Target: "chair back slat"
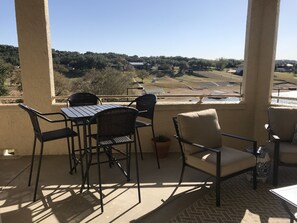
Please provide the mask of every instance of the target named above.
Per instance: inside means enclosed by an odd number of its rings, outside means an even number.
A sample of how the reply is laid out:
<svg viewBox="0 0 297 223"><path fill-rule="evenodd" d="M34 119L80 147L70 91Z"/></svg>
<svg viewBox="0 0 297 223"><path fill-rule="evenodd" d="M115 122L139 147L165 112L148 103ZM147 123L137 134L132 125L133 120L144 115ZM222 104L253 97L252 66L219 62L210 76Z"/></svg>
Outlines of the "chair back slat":
<svg viewBox="0 0 297 223"><path fill-rule="evenodd" d="M128 107L119 107L117 108L113 108L105 110L96 114L95 115L90 121L91 124L94 119L95 119L97 123L97 133L100 138L109 138L125 136L133 135L135 131L135 126L136 118L138 114L138 110L134 108Z"/></svg>
<svg viewBox="0 0 297 223"><path fill-rule="evenodd" d="M67 99L67 106L72 107L77 106L81 106L94 105L98 104L98 100L101 104L101 102L97 96L91 93L81 92L73 94Z"/></svg>

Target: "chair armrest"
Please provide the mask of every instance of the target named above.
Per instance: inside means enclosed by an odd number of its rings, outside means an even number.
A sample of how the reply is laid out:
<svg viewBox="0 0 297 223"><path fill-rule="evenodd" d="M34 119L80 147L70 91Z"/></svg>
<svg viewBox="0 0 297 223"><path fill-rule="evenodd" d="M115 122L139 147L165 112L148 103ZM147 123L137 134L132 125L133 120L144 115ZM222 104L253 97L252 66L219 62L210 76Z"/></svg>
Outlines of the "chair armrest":
<svg viewBox="0 0 297 223"><path fill-rule="evenodd" d="M53 113L40 113L36 114L39 115L37 116L44 120L48 122L53 123L65 122L66 127L67 125L67 121L69 121L63 113L59 112L55 112ZM62 116L62 118L53 120L54 119L50 119L46 116Z"/></svg>
<svg viewBox="0 0 297 223"><path fill-rule="evenodd" d="M270 136L272 137L274 141L280 141L280 139L277 135L273 134Z"/></svg>
<svg viewBox="0 0 297 223"><path fill-rule="evenodd" d="M274 133L270 127L270 125L269 124L265 124L264 127L267 131L269 135L269 141L271 136L274 141L279 141L280 140L279 136Z"/></svg>
<svg viewBox="0 0 297 223"><path fill-rule="evenodd" d="M272 130L270 129L270 125L269 124L265 124L264 127L267 131L268 131Z"/></svg>
<svg viewBox="0 0 297 223"><path fill-rule="evenodd" d="M256 155L257 153L257 141L255 140L240 136L229 134L223 133L220 135L233 138L249 142L253 143L253 154Z"/></svg>
<svg viewBox="0 0 297 223"><path fill-rule="evenodd" d="M223 133L220 135L233 138L246 141L254 143L255 142L257 141L255 140L244 137L230 134L224 133Z"/></svg>
<svg viewBox="0 0 297 223"><path fill-rule="evenodd" d="M178 139L180 141L187 144L191 145L195 147L197 147L204 150L208 150L212 152L219 153L220 153L222 152L218 149L209 148L199 144L188 141L182 138L175 135L174 137Z"/></svg>

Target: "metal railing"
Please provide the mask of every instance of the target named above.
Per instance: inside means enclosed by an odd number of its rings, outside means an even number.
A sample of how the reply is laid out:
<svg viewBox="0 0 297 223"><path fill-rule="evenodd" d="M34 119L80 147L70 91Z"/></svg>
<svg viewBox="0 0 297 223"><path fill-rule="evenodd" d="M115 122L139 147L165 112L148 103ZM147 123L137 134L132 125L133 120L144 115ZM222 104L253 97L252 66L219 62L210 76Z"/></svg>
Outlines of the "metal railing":
<svg viewBox="0 0 297 223"><path fill-rule="evenodd" d="M178 101L194 101L197 103L202 103L206 100L215 101L233 101L228 99L233 98L235 98L237 102L238 101L243 97L243 95L237 94L158 94L156 95L159 101L160 100L161 100L165 102L167 100L172 102L175 98L177 102ZM96 95L104 101L102 102L128 102L141 95ZM0 98L0 103L3 104L12 104L24 102L22 97L8 96L3 96L1 97ZM53 96L52 99L55 103L63 103L67 101L68 96Z"/></svg>
<svg viewBox="0 0 297 223"><path fill-rule="evenodd" d="M171 101L175 98L179 101L184 101L181 99L192 99L191 102L194 99L197 99L197 103L203 103L204 99L209 99L221 101L225 100L228 98L236 98L238 102L243 96L244 95L236 94L157 94L158 101L162 100L163 101L169 100ZM98 97L102 99L103 102L126 102L130 101L141 95L97 95ZM62 102L66 101L67 97L65 96L54 96L53 99L57 102Z"/></svg>

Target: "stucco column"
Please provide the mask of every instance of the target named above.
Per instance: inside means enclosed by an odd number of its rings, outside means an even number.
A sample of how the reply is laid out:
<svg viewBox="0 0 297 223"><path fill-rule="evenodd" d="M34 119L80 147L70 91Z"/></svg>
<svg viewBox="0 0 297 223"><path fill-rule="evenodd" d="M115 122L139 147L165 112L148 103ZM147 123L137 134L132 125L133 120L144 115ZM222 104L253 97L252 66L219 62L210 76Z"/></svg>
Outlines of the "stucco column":
<svg viewBox="0 0 297 223"><path fill-rule="evenodd" d="M47 111L51 109L52 97L54 94L53 73L52 56L50 40L49 27L48 4L48 0L15 0L16 15L18 39L22 81L24 102L43 111Z"/></svg>
<svg viewBox="0 0 297 223"><path fill-rule="evenodd" d="M258 140L259 143L264 143L268 134L264 131L264 125L267 121L267 114L266 110L270 103L271 99L271 93L273 78L275 53L276 47L278 23L279 11L279 0L249 0L247 27L246 39L244 77L244 103L246 104L249 111L253 127L254 138Z"/></svg>

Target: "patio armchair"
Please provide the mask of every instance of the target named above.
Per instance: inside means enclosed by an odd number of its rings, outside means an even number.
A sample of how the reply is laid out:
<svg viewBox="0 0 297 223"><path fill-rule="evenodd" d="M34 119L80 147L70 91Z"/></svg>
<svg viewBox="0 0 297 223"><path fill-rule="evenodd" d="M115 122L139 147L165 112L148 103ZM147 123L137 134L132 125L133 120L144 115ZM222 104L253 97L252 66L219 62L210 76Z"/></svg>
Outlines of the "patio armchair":
<svg viewBox="0 0 297 223"><path fill-rule="evenodd" d="M37 190L41 168L42 159L43 157L44 143L50 141L62 139L66 138L67 142L69 158L70 166L70 171L72 168L71 156L70 143L69 138L74 139L72 138L78 134L70 129L67 125L67 120L65 116L61 113L55 112L57 113L42 113L22 103L18 106L26 111L30 117L34 132L34 140L31 160L30 171L28 186L31 186L31 181L34 162L35 156L36 141L38 140L41 144L38 168L37 172L34 192L33 201L36 201ZM40 124L41 119L42 120L48 123L63 123L64 127L49 131L42 131ZM49 119L50 116L56 117L56 119ZM73 146L73 140L72 141L72 148Z"/></svg>
<svg viewBox="0 0 297 223"><path fill-rule="evenodd" d="M253 171L253 187L255 190L257 185L256 174L256 150L257 144L254 140L228 134L221 133L220 127L216 111L215 109L206 109L208 110L197 111L178 114L173 120L176 131L176 137L179 143L183 161L182 169L179 182L181 184L184 172L186 166L196 169L215 177L216 189L216 206L220 206L220 193L221 181L225 180L236 175L249 171ZM253 153L249 153L222 145L222 136L224 136L246 141L252 144L253 148Z"/></svg>
<svg viewBox="0 0 297 223"><path fill-rule="evenodd" d="M268 107L268 124L265 125L265 129L267 130L268 134L268 142L265 147L268 149L273 160L273 185L276 186L278 185L278 178L279 166L293 166L297 167L297 107Z"/></svg>
<svg viewBox="0 0 297 223"><path fill-rule="evenodd" d="M136 131L137 139L141 156L142 160L144 158L143 157L140 139L139 134L139 128L150 127L151 127L153 138L154 139L155 139L154 123L154 113L155 105L157 102L157 97L153 94L146 94L136 98L136 99L131 102L128 106L133 106L131 105L135 104L136 109L140 111L138 115L138 119L136 121ZM160 168L159 157L157 149L155 149L157 164L158 168ZM153 141L155 148L157 148L155 140L154 140Z"/></svg>

